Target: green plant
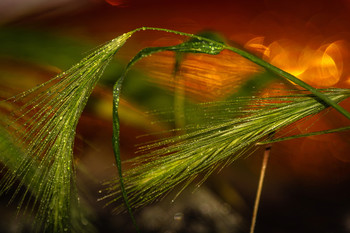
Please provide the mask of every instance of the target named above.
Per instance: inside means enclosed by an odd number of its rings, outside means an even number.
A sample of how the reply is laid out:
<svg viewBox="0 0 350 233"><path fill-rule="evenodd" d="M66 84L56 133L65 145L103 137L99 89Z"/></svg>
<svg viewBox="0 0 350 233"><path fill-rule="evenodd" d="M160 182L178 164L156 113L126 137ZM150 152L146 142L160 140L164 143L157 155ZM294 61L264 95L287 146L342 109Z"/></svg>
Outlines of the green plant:
<svg viewBox="0 0 350 233"><path fill-rule="evenodd" d="M346 89L331 89L319 90L310 86L288 73L247 52L228 45L217 38L210 38L206 35L195 35L159 28L143 27L124 34L100 47L77 64L49 81L30 90L5 100L1 102L1 160L6 166L1 183L1 194L15 187L14 197L20 195L19 208L26 210L29 205L36 214L36 230L47 232L87 232L87 226L80 225L85 213L79 209L79 199L76 191L75 176L75 168L73 162L73 149L76 126L88 99L107 65L121 46L136 32L146 30L162 31L189 37L187 41L174 46L145 48L138 53L128 64L113 88L113 143L116 162L118 168L119 178L107 183L105 190L109 193L102 199L108 199L111 204L123 199L127 210L133 219L132 208L138 208L155 201L181 182L184 189L199 173L206 172L204 179L215 170L226 165L247 154L259 143L273 142L272 135L279 130L297 121L318 113L331 106L350 119L350 114L337 104L350 96L350 91ZM130 161L134 166L123 173L120 156L119 133L120 129L118 112L122 86L128 72L135 63L143 58L162 51L172 51L179 55L189 53L199 53L216 55L225 50L229 50L242 56L266 69L251 80L287 79L305 89L301 91L290 90L286 93L280 92L277 96L264 97L250 93L227 100L200 104L189 109L189 115L199 111L204 116L202 120L184 127L186 133L161 140L141 147L143 155ZM175 68L181 65L181 56L179 56ZM117 207L118 211L124 209L122 205ZM348 127L332 131L347 130Z"/></svg>

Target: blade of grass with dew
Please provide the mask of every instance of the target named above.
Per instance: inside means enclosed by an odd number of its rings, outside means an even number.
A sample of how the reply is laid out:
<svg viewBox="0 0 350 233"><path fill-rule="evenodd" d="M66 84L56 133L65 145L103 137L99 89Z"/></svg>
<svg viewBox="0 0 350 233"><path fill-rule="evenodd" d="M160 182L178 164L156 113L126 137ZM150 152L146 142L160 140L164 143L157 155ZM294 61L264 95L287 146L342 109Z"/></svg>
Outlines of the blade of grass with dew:
<svg viewBox="0 0 350 233"><path fill-rule="evenodd" d="M179 44L179 45L163 47L154 47L146 48L142 50L136 55L133 58L128 64L123 73L113 88L113 145L115 157L119 175L119 182L121 190L121 194L124 200L125 205L128 212L132 219L133 223L138 231L138 227L132 213L131 207L129 203L129 199L126 191L123 177L121 160L120 156L119 137L120 128L118 110L119 112L119 104L121 91L124 80L131 67L138 61L143 58L151 55L154 53L165 51L170 51L186 53L190 52L193 53L201 53L212 54L212 55L220 53L222 50L222 45L214 46L210 43L204 41L194 40Z"/></svg>
<svg viewBox="0 0 350 233"><path fill-rule="evenodd" d="M175 81L174 94L174 118L175 128L182 129L184 128L186 124L185 109L185 90L183 84L180 82ZM185 52L179 52L175 51L175 62L173 68L173 77L176 81L178 78L178 74L180 70L181 65L184 60L187 53ZM197 34L196 35L214 40L220 43L223 43L224 39L221 35L212 31L204 31ZM187 43L199 42L199 40L195 38L191 38ZM182 133L180 130L178 133Z"/></svg>
<svg viewBox="0 0 350 233"><path fill-rule="evenodd" d="M146 30L152 30L163 31L191 37L198 40L188 41L176 46L163 47L145 48L140 52L130 61L125 70L125 74L126 74L132 65L139 60L154 53L165 51L183 52L204 53L214 55L219 54L224 49L229 49L250 60L275 73L280 75L280 73L275 71L280 71L284 74L286 73L287 78L292 80L296 79L301 86L308 89L322 100L334 107L339 111L346 116L347 112L329 98L293 76L269 64L249 53L224 45L223 43L199 36L166 29L146 27L135 29L135 31ZM120 157L119 144L119 124L118 113L119 97L122 85L125 76L123 73L122 75L114 87L114 103L113 107L114 109L113 113L114 123L113 130L114 128L114 146L116 159L118 167L118 171L120 176L121 192L128 211L132 217L131 209L126 191L125 189Z"/></svg>
<svg viewBox="0 0 350 233"><path fill-rule="evenodd" d="M218 46L222 46L222 49L226 49L231 51L249 60L282 78L286 79L304 88L314 94L319 100L324 102L331 106L343 115L349 119L350 119L350 113L342 107L330 99L322 93L318 91L318 89L311 86L289 73L275 66L252 54L248 52L238 48L227 45L221 42L218 42L209 38L202 37L197 35L177 31L168 29L151 27L142 27L134 30L135 32L138 31L150 30L166 32L197 39L202 42L208 42L208 45L213 46L212 50L216 50Z"/></svg>
<svg viewBox="0 0 350 233"><path fill-rule="evenodd" d="M1 119L1 123L18 147L22 149L24 156L16 163L14 168L8 170L2 179L1 188L2 194L14 186L15 190L14 197L19 195L21 187L26 190L22 195L19 208L23 208L23 204L26 199L31 199L32 208L36 210L36 230L42 232L85 232L89 229L83 228L81 219L77 220L75 216L80 217L80 215L72 212L71 207L79 201L76 193L73 160L73 148L76 126L87 100L105 68L116 52L134 32L130 32L122 35L102 46L82 60L76 65L47 82L32 89L1 102L2 106L18 106L15 110L7 114L7 118ZM1 160L6 163L4 154L8 153L7 148L1 147Z"/></svg>
<svg viewBox="0 0 350 233"><path fill-rule="evenodd" d="M220 44L224 44L224 38L220 35L217 33L210 31L204 31L197 34L195 35L200 37L201 38L205 38L210 39ZM192 51L180 51L176 50L175 53L175 60L174 69L173 73L175 74L179 71L181 64L184 60L185 54L190 52ZM197 38L190 38L188 41L177 46L190 45L191 47L196 43L202 43L202 47L205 44L206 47L210 46L207 41L205 42L202 41ZM219 47L213 50L218 50L215 52L211 54L217 54L223 50ZM199 52L203 53L203 50Z"/></svg>
<svg viewBox="0 0 350 233"><path fill-rule="evenodd" d="M39 160L39 166L47 169L46 173L50 183L39 182L43 186L39 185L38 196L34 198L34 207L37 203L39 208L39 214L42 220L48 217L47 223L40 221L44 228L55 231L66 230L62 222L68 221L68 213L67 202L71 193L69 189L74 189L72 173L71 155L76 123L92 89L109 60L111 56L132 33L142 30L151 30L164 31L198 39L194 42L186 42L176 47L172 46L167 48L168 51L208 53L214 55L225 49L229 49L273 72L285 77L312 92L318 98L318 104L324 106L323 101L338 110L345 116L349 117L348 113L327 96L290 75L252 55L228 46L213 40L190 34L165 29L146 27L142 27L113 40L116 47L110 46L112 42L106 45L74 67L47 83L6 101L24 102L22 106L11 115L12 121L7 128L22 146L26 145L24 150L26 155L31 155L34 159L24 159L13 173L9 172L5 175L5 180L13 180L13 176L21 181L15 194L19 192L20 187L24 186L35 188L33 179L40 179L39 175L35 174L30 183L25 185L23 178L28 174L28 168ZM119 151L119 130L118 107L120 90L124 75L115 86L114 123L114 143ZM134 58L134 62L147 55L146 49L144 53L140 53ZM158 50L154 48L148 52L148 56ZM23 127L14 127L18 121ZM46 202L36 203L41 199L45 199ZM52 86L45 91L40 88ZM29 98L33 94L39 94L34 98ZM116 158L121 155L115 150ZM93 81L86 77L94 77ZM59 160L55 155L60 154ZM165 51L163 47L160 51ZM61 80L69 80L65 82Z"/></svg>
<svg viewBox="0 0 350 233"><path fill-rule="evenodd" d="M215 170L233 162L254 148L257 142L262 141L270 134L303 118L318 113L330 105L319 102L313 93L305 93L297 94L291 91L290 95L274 97L243 97L227 102L217 103L217 105L222 104L222 111L228 110L247 102L251 103L243 109L239 110L241 117L229 119L218 124L211 124L210 119L215 118L215 112L210 113L206 124L193 126L193 131L184 135L161 140L152 144L146 145L139 149L144 155L129 161L132 168L123 173L125 184L125 190L129 197L128 201L132 208L138 208L157 200L181 183L191 180L200 173L205 172L207 176ZM105 197L110 205L119 201L121 192L118 180L108 182L106 190L108 193ZM337 103L350 97L350 90L340 89L319 90L330 99ZM116 207L116 211L123 211L123 206ZM205 103L202 107L206 108Z"/></svg>
<svg viewBox="0 0 350 233"><path fill-rule="evenodd" d="M274 74L268 71L263 72L259 72L246 78L247 80L240 85L233 95L226 97L228 99L233 99L238 97L247 96L251 96L274 81L277 81L279 78ZM184 88L180 83L175 84L174 97L174 112L175 128L180 128L184 129L186 120L185 113L185 93ZM224 44L225 38L216 32L212 31L203 31L195 35L212 40L220 44ZM173 71L173 76L175 80L180 70L181 65L185 58L186 54L185 52L175 52L175 61ZM193 120L193 114L197 113L196 121L202 113L195 111L191 111L191 113L187 120ZM197 42L200 41L196 38L190 38L188 42ZM234 113L234 109L232 109L232 113ZM231 119L234 116L230 116ZM216 55L217 53L211 54Z"/></svg>

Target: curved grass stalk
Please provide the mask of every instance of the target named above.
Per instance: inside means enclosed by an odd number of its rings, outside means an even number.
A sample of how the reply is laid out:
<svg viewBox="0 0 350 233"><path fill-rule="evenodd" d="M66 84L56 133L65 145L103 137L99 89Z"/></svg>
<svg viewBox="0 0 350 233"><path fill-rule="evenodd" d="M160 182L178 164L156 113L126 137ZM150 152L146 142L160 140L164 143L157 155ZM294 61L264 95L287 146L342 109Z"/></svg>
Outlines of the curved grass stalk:
<svg viewBox="0 0 350 233"><path fill-rule="evenodd" d="M89 230L82 227L81 214L76 214L77 208L73 208L78 202L75 184L73 157L73 148L76 126L89 97L105 68L116 52L133 33L129 32L111 41L98 49L73 67L57 76L50 81L28 91L1 102L2 106L13 106L14 110L1 119L1 124L12 139L12 143L20 149L23 153L16 153L16 164L13 157L10 161L8 158L13 150L9 143L0 144L1 154L1 160L8 168L1 182L1 194L11 189L15 189L14 197L20 194L21 187L25 189L19 204L19 208L23 208L24 202L31 200L32 208L37 210L35 227L38 232L85 232ZM14 181L19 180L19 185Z"/></svg>
<svg viewBox="0 0 350 233"><path fill-rule="evenodd" d="M127 176L135 176L134 178L136 183L133 183L128 180L129 184L125 187L121 164L119 145L119 129L118 106L122 85L125 75L133 64L142 58L157 52L166 51L204 53L214 55L218 54L224 49L230 50L242 56L263 67L267 70L279 76L289 80L304 88L314 94L314 99L318 101L318 103L325 107L329 105L333 107L346 117L350 119L350 114L333 100L326 95L290 74L245 51L229 46L217 41L196 35L166 29L149 27L144 27L133 30L134 32L144 30L150 30L163 31L185 36L187 36L197 40L185 42L180 45L160 48L146 48L136 55L129 63L125 70L125 72L115 85L113 90L114 96L113 127L115 136L113 138L115 155L118 167L119 179L122 196L126 205L127 209L135 225L135 221L130 207L135 207L135 202L139 197L147 203L155 200L176 185L184 181L185 177L189 177L194 176L188 166L183 172L184 176L173 183L169 186L162 183L158 184L151 182L151 178L147 178L147 185L161 185L163 190L158 193L149 192L149 188L145 187L132 189L132 186L137 184L138 175L132 173L139 173L133 169L130 173L126 173ZM136 169L140 170L147 173L152 167L143 168L143 163L142 161ZM176 153L173 156L177 157L177 152L169 150L168 145L164 145L168 150L157 155L162 156L163 154ZM219 150L210 156L218 156L222 149L220 147ZM195 175L202 170L208 170L208 168L203 168L195 172ZM128 194L133 193L132 199L128 198ZM265 132L261 134L265 136L272 132ZM147 194L142 193L146 190L148 194L147 198L143 197ZM110 193L116 192L114 188L111 188ZM168 169L173 172L173 168L163 168ZM158 175L163 178L161 171ZM188 161L183 163L186 164L191 163ZM211 166L217 166L213 162ZM201 159L200 163L206 162ZM221 145L225 148L228 145ZM203 155L204 151L199 154ZM208 151L212 150L208 147ZM191 169L195 169L197 165ZM173 176L167 178L171 179ZM243 143L247 146L248 144ZM281 125L286 126L286 124Z"/></svg>
<svg viewBox="0 0 350 233"><path fill-rule="evenodd" d="M142 30L148 30L163 31L193 38L210 43L212 46L213 51L217 50L219 46L222 46L221 50L226 49L238 54L243 57L268 70L283 78L288 80L304 88L314 94L319 99L335 109L343 115L349 119L350 119L350 113L336 103L320 92L315 88L311 86L289 73L275 66L252 54L243 50L218 42L214 40L189 33L185 33L173 30L151 27L142 27L134 30L136 31L134 32Z"/></svg>
<svg viewBox="0 0 350 233"><path fill-rule="evenodd" d="M221 50L220 46L218 49L214 50L212 46L209 46L209 44L198 41L190 41L174 46L160 47L146 48L142 50L129 62L121 76L113 88L113 145L114 153L118 170L119 178L119 182L121 190L121 196L123 197L126 208L128 212L137 231L139 230L132 212L132 209L129 203L128 193L126 191L123 175L120 155L119 140L120 125L119 124L119 104L122 87L125 78L127 74L133 65L138 61L143 58L151 55L158 52L166 51L183 52L203 53L218 54Z"/></svg>

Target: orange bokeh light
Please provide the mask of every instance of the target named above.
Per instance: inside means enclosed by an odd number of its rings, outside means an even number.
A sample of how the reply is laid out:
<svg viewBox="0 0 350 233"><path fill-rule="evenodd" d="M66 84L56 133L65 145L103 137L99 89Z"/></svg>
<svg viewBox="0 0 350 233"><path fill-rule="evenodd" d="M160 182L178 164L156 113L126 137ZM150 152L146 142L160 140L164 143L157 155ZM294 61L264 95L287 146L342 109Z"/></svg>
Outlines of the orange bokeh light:
<svg viewBox="0 0 350 233"><path fill-rule="evenodd" d="M295 43L291 40L281 40L275 41L267 45L263 45L264 37L257 37L250 40L245 44L245 48L262 53L264 59L268 61L272 64L290 73L316 88L325 88L334 86L341 80L343 73L342 41L337 41L327 44L321 45L318 49L313 49L309 46L303 48Z"/></svg>

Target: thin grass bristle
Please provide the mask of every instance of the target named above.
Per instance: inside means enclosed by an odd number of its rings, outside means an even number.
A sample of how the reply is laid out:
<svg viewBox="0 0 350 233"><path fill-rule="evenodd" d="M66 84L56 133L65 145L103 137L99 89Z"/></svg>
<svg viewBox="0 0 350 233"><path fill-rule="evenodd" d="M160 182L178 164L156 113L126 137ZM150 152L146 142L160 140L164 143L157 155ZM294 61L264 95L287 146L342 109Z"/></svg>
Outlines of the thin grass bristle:
<svg viewBox="0 0 350 233"><path fill-rule="evenodd" d="M192 126L192 131L183 135L168 138L140 147L143 155L127 162L133 166L123 174L130 206L134 208L138 208L159 200L176 186L189 180L201 173L209 174L224 165L228 165L255 148L256 143L266 139L273 133L301 119L318 113L329 106L317 99L313 94L307 93L296 94L292 93L291 95L279 96L265 98L261 97L252 97L240 98L227 102L222 102L221 112L209 110L215 107L215 103L202 104L202 108L206 109L208 121L203 125ZM116 179L106 183L106 196L101 200L107 200L107 204L118 203L120 196L119 181ZM321 92L337 103L350 96L350 91L341 89L330 89ZM227 112L225 119L221 116L222 122L215 121L215 114L224 114L223 110ZM235 109L241 116L230 118L230 109ZM247 103L247 99L249 104L246 108L238 110L236 106L241 106L241 102ZM116 212L124 211L124 206L120 205L115 208ZM220 102L216 107L220 107ZM209 119L214 119L212 123Z"/></svg>
<svg viewBox="0 0 350 233"><path fill-rule="evenodd" d="M73 147L75 136L75 130L80 116L92 91L104 70L118 49L122 46L132 33L126 33L101 47L82 60L76 65L47 82L32 89L1 102L2 114L8 115L0 121L3 140L0 145L2 160L7 168L1 184L1 193L14 189L13 199L21 193L19 208L26 209L25 202L30 201L32 208L36 210L36 230L42 232L81 232L79 227L74 223L82 223L73 218L81 216L72 213L73 206L78 206L78 197L76 192L73 159Z"/></svg>

